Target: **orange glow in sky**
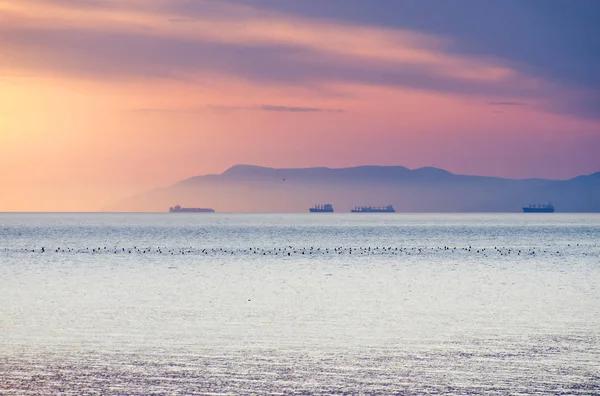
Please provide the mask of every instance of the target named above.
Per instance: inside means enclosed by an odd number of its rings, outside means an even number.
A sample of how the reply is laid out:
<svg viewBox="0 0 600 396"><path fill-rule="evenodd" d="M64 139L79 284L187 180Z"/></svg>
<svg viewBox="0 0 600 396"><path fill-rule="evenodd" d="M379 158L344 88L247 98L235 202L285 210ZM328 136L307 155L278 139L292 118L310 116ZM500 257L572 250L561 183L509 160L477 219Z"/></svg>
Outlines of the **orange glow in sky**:
<svg viewBox="0 0 600 396"><path fill-rule="evenodd" d="M525 72L498 58L453 52L451 38L404 29L313 18L273 11L267 12L229 2L198 2L206 9L191 16L182 15L163 1L106 1L95 7L67 1L0 0L0 211L93 211L122 198L199 174L218 173L237 163L278 167L345 166L369 164L440 167L458 173L514 177L566 178L599 170L600 162L593 153L600 147L599 120L559 110L564 102L577 101L585 92Z"/></svg>

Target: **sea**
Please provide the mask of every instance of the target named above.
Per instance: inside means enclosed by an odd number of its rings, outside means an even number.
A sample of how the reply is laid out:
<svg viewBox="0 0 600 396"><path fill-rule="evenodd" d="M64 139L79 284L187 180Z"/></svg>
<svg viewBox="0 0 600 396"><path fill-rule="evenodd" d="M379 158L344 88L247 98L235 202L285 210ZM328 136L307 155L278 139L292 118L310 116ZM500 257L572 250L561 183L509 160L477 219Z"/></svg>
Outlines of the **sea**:
<svg viewBox="0 0 600 396"><path fill-rule="evenodd" d="M414 395L433 394L456 395L600 395L600 214L200 214L16 213L0 215L0 395L65 395Z"/></svg>

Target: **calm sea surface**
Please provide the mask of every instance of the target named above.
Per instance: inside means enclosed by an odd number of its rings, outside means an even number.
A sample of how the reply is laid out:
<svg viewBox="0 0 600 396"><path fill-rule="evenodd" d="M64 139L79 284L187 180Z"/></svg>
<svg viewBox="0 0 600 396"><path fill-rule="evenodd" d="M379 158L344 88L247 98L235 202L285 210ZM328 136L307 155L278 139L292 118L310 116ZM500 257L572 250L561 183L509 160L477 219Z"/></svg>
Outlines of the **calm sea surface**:
<svg viewBox="0 0 600 396"><path fill-rule="evenodd" d="M0 214L0 394L267 394L600 394L600 215L535 214L485 215L323 214Z"/></svg>

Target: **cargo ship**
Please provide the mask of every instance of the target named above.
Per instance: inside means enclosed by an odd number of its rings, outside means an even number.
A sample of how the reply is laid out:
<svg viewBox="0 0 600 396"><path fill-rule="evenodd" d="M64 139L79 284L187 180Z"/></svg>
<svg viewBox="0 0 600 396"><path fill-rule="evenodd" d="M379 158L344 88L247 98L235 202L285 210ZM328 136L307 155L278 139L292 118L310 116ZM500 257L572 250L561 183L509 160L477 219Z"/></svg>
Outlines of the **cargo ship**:
<svg viewBox="0 0 600 396"><path fill-rule="evenodd" d="M547 204L538 204L540 205L531 204L527 207L523 207L522 209L524 213L551 213L555 212L555 209L551 203Z"/></svg>
<svg viewBox="0 0 600 396"><path fill-rule="evenodd" d="M396 212L392 205L387 205L389 206L381 207L376 207L368 206L356 207L350 211L353 213L392 213Z"/></svg>
<svg viewBox="0 0 600 396"><path fill-rule="evenodd" d="M333 213L334 211L333 206L330 204L326 204L320 205L318 204L308 210L312 213Z"/></svg>
<svg viewBox="0 0 600 396"><path fill-rule="evenodd" d="M216 212L213 209L209 208L184 208L179 205L175 205L177 206L171 207L169 208L169 212L174 213L212 213Z"/></svg>

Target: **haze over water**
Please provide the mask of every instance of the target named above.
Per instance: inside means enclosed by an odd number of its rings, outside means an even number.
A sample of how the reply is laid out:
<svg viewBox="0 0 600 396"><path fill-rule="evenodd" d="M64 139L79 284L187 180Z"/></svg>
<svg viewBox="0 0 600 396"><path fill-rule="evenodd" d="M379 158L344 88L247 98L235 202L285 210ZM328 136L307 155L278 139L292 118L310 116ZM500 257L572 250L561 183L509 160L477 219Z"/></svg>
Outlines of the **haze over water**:
<svg viewBox="0 0 600 396"><path fill-rule="evenodd" d="M432 393L455 394L600 394L600 215L413 214L0 214L0 393L39 394L415 394Z"/></svg>

